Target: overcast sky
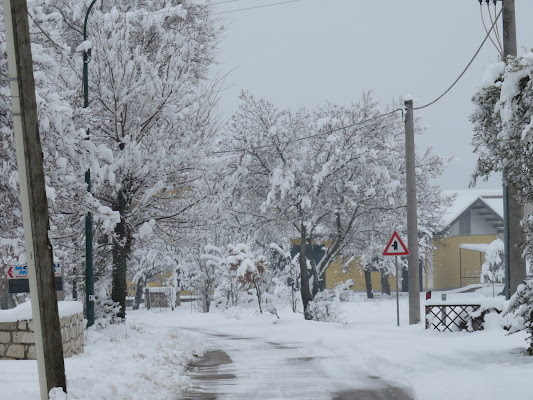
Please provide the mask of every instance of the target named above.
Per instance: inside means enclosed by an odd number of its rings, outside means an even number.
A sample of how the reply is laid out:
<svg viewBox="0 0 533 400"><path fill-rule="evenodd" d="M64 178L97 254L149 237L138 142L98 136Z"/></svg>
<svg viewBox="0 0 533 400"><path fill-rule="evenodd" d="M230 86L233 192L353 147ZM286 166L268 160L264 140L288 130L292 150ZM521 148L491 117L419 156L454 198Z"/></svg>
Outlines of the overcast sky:
<svg viewBox="0 0 533 400"><path fill-rule="evenodd" d="M486 35L481 21L479 0L303 0L287 4L217 15L226 23L226 31L221 43L219 59L221 72L233 70L226 79L226 88L221 99L222 114L228 118L238 106L238 94L244 89L281 107L298 108L304 106L310 108L328 101L344 104L359 100L363 91L371 90L383 104L390 104L393 100L409 94L415 99L415 107L428 103L442 93L457 77L469 61ZM434 146L440 154L458 158L438 181L443 189L466 189L477 158L471 145L472 125L467 118L473 109L471 99L486 67L497 61L497 50L488 41L468 72L450 93L433 106L414 113L429 130L415 139L419 147ZM518 52L523 53L523 48L533 48L533 0L516 0ZM214 13L276 3L284 0L236 0L214 5ZM497 188L501 186L500 177L496 176L488 182L477 184L481 188ZM488 16L484 2L486 21Z"/></svg>

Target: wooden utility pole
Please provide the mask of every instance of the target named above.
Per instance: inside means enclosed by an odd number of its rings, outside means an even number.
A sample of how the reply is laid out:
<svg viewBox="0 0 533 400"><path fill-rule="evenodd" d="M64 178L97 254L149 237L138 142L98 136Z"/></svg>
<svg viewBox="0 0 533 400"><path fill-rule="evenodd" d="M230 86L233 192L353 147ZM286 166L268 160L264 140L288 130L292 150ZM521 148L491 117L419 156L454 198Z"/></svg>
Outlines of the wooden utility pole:
<svg viewBox="0 0 533 400"><path fill-rule="evenodd" d="M521 226L521 221L524 216L524 206L518 202L516 189L512 186L507 186L504 181L503 191L504 205L504 231L505 265L506 274L505 285L505 290L506 299L508 299L517 291L517 286L523 282L526 278L526 265L525 260L522 256L521 245L524 241L524 235ZM504 62L510 56L517 57L516 21L515 16L515 0L503 0L503 25L503 38ZM505 170L503 173L505 179Z"/></svg>
<svg viewBox="0 0 533 400"><path fill-rule="evenodd" d="M48 206L46 195L42 152L38 128L37 110L33 72L33 64L30 43L27 5L26 0L4 0L3 6L8 57L9 77L12 101L12 111L15 136L21 205L22 209L26 252L34 328L41 400L47 399L51 388L60 387L66 392L66 383L53 263L52 247L48 238L49 224Z"/></svg>
<svg viewBox="0 0 533 400"><path fill-rule="evenodd" d="M405 103L406 114L405 121L405 138L406 160L406 180L407 202L407 219L408 241L408 249L409 253L408 260L409 310L409 325L420 323L420 295L418 251L417 212L416 185L415 156L414 131L413 101L408 99Z"/></svg>

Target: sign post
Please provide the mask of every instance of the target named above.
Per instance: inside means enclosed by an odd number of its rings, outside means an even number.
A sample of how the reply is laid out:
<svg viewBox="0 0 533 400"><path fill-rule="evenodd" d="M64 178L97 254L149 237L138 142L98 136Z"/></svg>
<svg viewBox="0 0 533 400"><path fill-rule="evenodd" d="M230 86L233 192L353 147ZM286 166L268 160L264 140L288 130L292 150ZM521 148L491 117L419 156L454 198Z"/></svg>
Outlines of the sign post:
<svg viewBox="0 0 533 400"><path fill-rule="evenodd" d="M397 322L397 326L400 327L399 310L399 284L398 277L399 273L398 268L398 256L405 255L409 255L407 248L395 230L392 236L387 245L383 253L384 256L395 256L396 283Z"/></svg>

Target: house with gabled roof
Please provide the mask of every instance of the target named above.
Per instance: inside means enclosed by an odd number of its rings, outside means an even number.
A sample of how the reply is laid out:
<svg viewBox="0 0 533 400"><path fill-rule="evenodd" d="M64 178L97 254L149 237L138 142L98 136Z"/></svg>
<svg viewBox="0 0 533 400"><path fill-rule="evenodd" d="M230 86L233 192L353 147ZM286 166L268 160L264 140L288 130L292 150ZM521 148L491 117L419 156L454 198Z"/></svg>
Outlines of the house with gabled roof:
<svg viewBox="0 0 533 400"><path fill-rule="evenodd" d="M432 273L428 274L430 278L426 285L435 289L446 289L457 288L480 283L481 267L485 260L485 250L488 244L499 238L503 238L503 197L501 189L492 189L488 190L469 190L445 191L444 195L455 195L452 205L443 217L443 225L439 232L436 232L434 239L434 252Z"/></svg>

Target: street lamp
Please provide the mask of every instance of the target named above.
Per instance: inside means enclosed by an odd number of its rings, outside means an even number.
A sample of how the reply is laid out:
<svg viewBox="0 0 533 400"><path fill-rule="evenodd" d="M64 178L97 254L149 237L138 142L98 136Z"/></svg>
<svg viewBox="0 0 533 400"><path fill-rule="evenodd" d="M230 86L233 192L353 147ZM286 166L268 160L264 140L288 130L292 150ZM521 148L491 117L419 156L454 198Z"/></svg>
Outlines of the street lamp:
<svg viewBox="0 0 533 400"><path fill-rule="evenodd" d="M93 239L92 216L92 212L87 212L85 223L86 243L86 303L87 327L94 325L94 304L95 300L94 291L94 278L93 255ZM88 64L90 60L90 48L83 51L83 82L84 108L88 108L89 103L88 92ZM93 0L88 8L85 17L83 31L83 41L87 41L87 23L89 15L93 7L97 0ZM88 168L85 173L85 181L87 184L87 191L91 193L91 183L90 168ZM88 141L88 134L86 139Z"/></svg>

